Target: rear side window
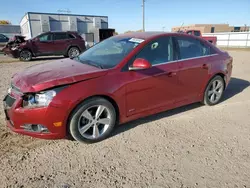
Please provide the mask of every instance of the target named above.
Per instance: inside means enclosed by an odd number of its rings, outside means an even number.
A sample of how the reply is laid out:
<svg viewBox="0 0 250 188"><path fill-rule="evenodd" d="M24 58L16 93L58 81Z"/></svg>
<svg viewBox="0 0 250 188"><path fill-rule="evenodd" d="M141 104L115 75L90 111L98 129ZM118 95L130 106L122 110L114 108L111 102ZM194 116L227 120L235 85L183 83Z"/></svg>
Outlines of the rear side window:
<svg viewBox="0 0 250 188"><path fill-rule="evenodd" d="M68 39L67 33L55 33L54 36L54 40L63 40Z"/></svg>
<svg viewBox="0 0 250 188"><path fill-rule="evenodd" d="M71 34L70 34L68 34L68 38L71 39L77 38L73 35Z"/></svg>
<svg viewBox="0 0 250 188"><path fill-rule="evenodd" d="M202 43L200 40L187 37L176 37L177 42L179 49L179 59L184 59L191 58L200 57L208 55L210 55L210 47Z"/></svg>
<svg viewBox="0 0 250 188"><path fill-rule="evenodd" d="M168 62L171 61L173 61L173 47L172 38L170 37L161 37L151 42L143 48L141 52L135 57L137 58L142 58L147 60L153 65L155 65Z"/></svg>

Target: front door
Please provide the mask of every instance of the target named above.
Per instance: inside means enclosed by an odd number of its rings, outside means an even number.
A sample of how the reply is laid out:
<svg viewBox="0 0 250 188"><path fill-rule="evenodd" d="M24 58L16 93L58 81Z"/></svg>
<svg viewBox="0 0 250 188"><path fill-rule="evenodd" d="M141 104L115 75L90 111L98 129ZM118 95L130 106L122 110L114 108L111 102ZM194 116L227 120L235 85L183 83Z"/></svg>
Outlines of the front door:
<svg viewBox="0 0 250 188"><path fill-rule="evenodd" d="M178 62L180 66L178 76L180 83L181 88L180 94L182 94L177 102L182 103L189 103L197 101L202 90L207 81L208 77L208 71L211 66L209 59L211 58L210 53L209 47L207 46L198 39L183 36L175 37L175 38L179 53Z"/></svg>
<svg viewBox="0 0 250 188"><path fill-rule="evenodd" d="M178 67L177 62L174 62L173 42L171 37L161 37L151 42L143 48L143 50L138 53L134 59L138 58L142 58L147 60L151 63L152 67L148 69L142 70L131 71L125 72L127 78L126 91L126 104L127 116L128 116L148 110L160 107L167 106L173 106L175 101L178 96L179 95L175 93L179 90L178 71Z"/></svg>
<svg viewBox="0 0 250 188"><path fill-rule="evenodd" d="M38 40L34 40L33 42L33 46L34 52L36 55L54 55L54 51L55 45L53 39L53 34L49 33L44 33L46 34L43 34L37 37Z"/></svg>

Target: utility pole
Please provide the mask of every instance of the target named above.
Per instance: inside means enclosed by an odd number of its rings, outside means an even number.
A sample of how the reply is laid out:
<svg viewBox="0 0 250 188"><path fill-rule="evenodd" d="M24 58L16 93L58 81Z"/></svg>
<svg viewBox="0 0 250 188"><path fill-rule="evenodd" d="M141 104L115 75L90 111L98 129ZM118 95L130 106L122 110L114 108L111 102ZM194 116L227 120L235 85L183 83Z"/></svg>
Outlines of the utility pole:
<svg viewBox="0 0 250 188"><path fill-rule="evenodd" d="M143 16L143 33L145 30L145 0L142 0Z"/></svg>

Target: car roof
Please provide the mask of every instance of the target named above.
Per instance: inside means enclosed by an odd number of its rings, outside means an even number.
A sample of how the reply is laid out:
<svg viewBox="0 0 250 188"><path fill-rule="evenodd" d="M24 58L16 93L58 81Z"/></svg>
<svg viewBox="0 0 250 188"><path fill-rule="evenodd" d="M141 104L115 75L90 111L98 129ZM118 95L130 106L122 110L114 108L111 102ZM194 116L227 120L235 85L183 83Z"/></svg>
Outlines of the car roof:
<svg viewBox="0 0 250 188"><path fill-rule="evenodd" d="M132 32L130 33L120 34L113 37L124 38L137 38L147 40L149 40L156 37L163 36L186 36L192 38L197 38L196 36L187 34L186 33L174 32Z"/></svg>
<svg viewBox="0 0 250 188"><path fill-rule="evenodd" d="M76 31L62 31L58 30L56 31L49 31L45 33L79 33Z"/></svg>
<svg viewBox="0 0 250 188"><path fill-rule="evenodd" d="M126 38L124 37L131 38L138 38L146 40L160 35L169 34L166 32L130 32L132 33L128 33L117 35L117 37L119 37Z"/></svg>

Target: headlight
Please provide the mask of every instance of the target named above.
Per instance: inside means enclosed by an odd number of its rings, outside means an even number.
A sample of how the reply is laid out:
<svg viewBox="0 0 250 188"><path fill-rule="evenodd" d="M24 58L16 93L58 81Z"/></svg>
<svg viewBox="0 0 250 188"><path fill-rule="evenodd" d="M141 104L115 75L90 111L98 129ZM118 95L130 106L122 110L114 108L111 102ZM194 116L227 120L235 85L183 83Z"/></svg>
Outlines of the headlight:
<svg viewBox="0 0 250 188"><path fill-rule="evenodd" d="M49 105L52 100L56 95L57 94L55 90L50 90L42 92L35 94L28 94L23 97L23 107L33 108L38 107L44 107Z"/></svg>

